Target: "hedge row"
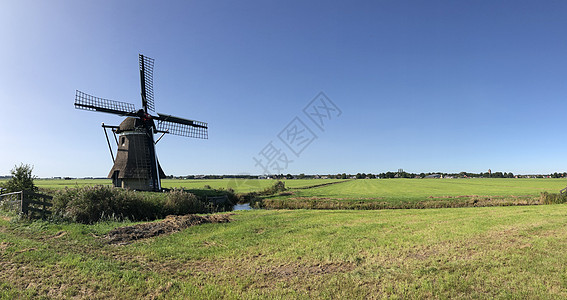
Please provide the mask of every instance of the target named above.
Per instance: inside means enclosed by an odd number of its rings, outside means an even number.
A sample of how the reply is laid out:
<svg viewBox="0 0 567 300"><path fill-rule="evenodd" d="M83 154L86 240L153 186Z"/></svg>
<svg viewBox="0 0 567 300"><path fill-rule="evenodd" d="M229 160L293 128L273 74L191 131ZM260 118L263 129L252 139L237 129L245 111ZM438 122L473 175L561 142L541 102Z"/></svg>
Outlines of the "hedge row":
<svg viewBox="0 0 567 300"><path fill-rule="evenodd" d="M163 218L168 215L178 215L194 213L209 213L219 211L229 210L229 207L217 207L210 204L190 193L180 190L173 190L163 193L138 192L106 186L98 185L73 188L68 188L56 192L53 199L53 213L55 217L75 222L90 224L105 219L121 220L128 219L133 221L152 220Z"/></svg>

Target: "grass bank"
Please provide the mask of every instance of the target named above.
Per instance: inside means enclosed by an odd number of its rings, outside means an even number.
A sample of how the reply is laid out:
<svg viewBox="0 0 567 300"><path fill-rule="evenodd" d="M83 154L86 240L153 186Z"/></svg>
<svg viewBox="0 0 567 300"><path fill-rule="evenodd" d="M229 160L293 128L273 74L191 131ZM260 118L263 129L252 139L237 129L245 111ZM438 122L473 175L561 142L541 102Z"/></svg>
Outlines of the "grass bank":
<svg viewBox="0 0 567 300"><path fill-rule="evenodd" d="M567 298L567 255L563 253L567 245L567 205L548 205L543 206L371 211L261 210L234 213L231 223L194 226L177 233L144 240L124 246L107 245L100 237L116 227L131 224L107 222L93 225L10 222L7 216L0 218L0 298L81 297L96 298L180 298L203 299L219 298L238 299L286 298L311 299L345 298L349 299L374 298Z"/></svg>

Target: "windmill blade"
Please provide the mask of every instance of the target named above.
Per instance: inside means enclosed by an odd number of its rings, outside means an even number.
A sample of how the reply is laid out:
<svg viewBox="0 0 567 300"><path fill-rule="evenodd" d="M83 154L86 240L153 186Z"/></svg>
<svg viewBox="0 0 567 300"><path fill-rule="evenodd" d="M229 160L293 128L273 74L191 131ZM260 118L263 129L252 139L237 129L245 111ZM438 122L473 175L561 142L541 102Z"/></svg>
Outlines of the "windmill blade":
<svg viewBox="0 0 567 300"><path fill-rule="evenodd" d="M142 105L146 114L149 111L155 112L154 102L153 79L153 75L154 59L148 57L141 54L139 56L140 77L141 83Z"/></svg>
<svg viewBox="0 0 567 300"><path fill-rule="evenodd" d="M160 131L164 131L173 134L182 136L195 138L208 139L208 127L207 123L203 122L185 119L163 114L158 113L158 117L154 118L156 125L156 129Z"/></svg>
<svg viewBox="0 0 567 300"><path fill-rule="evenodd" d="M75 108L93 111L97 111L109 113L126 116L135 116L135 107L133 104L111 100L101 98L86 94L86 93L76 90L75 104Z"/></svg>

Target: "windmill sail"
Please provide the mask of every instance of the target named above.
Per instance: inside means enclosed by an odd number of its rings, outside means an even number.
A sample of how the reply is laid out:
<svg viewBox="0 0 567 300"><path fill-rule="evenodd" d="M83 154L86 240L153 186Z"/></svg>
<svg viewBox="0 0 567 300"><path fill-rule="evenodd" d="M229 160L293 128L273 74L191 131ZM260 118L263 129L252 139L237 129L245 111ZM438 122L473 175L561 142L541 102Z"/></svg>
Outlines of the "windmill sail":
<svg viewBox="0 0 567 300"><path fill-rule="evenodd" d="M148 57L141 54L139 56L140 77L141 83L142 105L146 113L149 111L155 112L154 100L153 81L153 75L154 59Z"/></svg>
<svg viewBox="0 0 567 300"><path fill-rule="evenodd" d="M80 91L76 90L75 104L75 108L80 109L93 111L97 111L122 115L126 116L135 115L135 106L129 103L110 100L93 96Z"/></svg>
<svg viewBox="0 0 567 300"><path fill-rule="evenodd" d="M156 119L156 130L161 131L167 132L171 134L182 136L195 138L208 139L208 127L207 123L198 121L190 120L163 114L158 113L158 117L154 119Z"/></svg>

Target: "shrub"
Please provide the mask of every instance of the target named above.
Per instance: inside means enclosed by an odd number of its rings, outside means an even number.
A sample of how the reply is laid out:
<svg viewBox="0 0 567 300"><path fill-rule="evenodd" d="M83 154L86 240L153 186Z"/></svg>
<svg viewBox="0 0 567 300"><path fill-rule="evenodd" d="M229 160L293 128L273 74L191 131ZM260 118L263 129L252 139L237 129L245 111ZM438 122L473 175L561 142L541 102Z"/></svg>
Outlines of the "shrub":
<svg viewBox="0 0 567 300"><path fill-rule="evenodd" d="M559 204L566 203L567 201L567 194L558 194L554 193L542 192L540 195L540 203L543 204Z"/></svg>
<svg viewBox="0 0 567 300"><path fill-rule="evenodd" d="M182 191L182 190L175 189L168 192L166 198L163 208L164 215L179 215L193 213L204 213L209 212L210 208L207 204L197 198L194 194Z"/></svg>
<svg viewBox="0 0 567 300"><path fill-rule="evenodd" d="M277 181L274 185L263 190L260 194L265 195L272 195L277 193L282 192L286 190L285 183L281 181Z"/></svg>
<svg viewBox="0 0 567 300"><path fill-rule="evenodd" d="M11 171L12 178L7 181L0 187L4 188L7 193L11 192L28 191L37 192L38 190L33 181L36 177L32 174L33 166L21 163L19 167L15 166Z"/></svg>
<svg viewBox="0 0 567 300"><path fill-rule="evenodd" d="M226 195L231 203L229 203L233 205L239 203L240 199L239 195L237 195L235 191L231 188L229 187L226 191Z"/></svg>
<svg viewBox="0 0 567 300"><path fill-rule="evenodd" d="M104 219L121 220L128 219L133 221L150 220L161 218L171 214L178 215L197 213L210 213L219 208L214 207L191 193L180 190L172 190L166 193L139 192L99 185L65 189L56 192L53 199L53 211L55 217L75 222L91 224Z"/></svg>
<svg viewBox="0 0 567 300"><path fill-rule="evenodd" d="M88 186L77 188L68 188L56 192L53 199L53 209L54 215L71 221L90 224L98 221L102 219L130 219L135 221L140 220L149 220L161 217L161 209L163 200L158 197L145 197L142 193L99 185L97 186Z"/></svg>

